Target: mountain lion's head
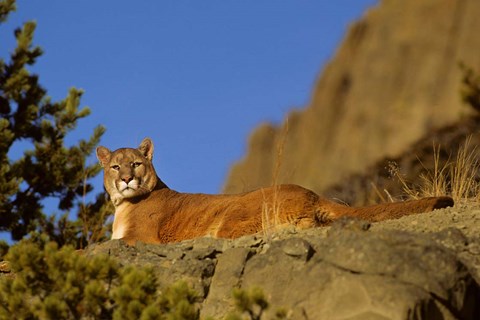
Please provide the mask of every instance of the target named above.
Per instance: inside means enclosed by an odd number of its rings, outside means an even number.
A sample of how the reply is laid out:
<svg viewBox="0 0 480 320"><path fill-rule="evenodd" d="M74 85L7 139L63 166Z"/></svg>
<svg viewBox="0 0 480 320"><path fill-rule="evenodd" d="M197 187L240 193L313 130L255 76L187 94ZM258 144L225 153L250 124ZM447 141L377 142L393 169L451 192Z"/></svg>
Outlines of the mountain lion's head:
<svg viewBox="0 0 480 320"><path fill-rule="evenodd" d="M123 199L137 197L151 192L157 184L157 176L152 164L153 152L153 143L149 138L145 138L137 149L129 148L121 148L112 152L108 149L101 146L97 147L96 152L97 157L104 169L104 185L111 198L115 206L119 205Z"/></svg>

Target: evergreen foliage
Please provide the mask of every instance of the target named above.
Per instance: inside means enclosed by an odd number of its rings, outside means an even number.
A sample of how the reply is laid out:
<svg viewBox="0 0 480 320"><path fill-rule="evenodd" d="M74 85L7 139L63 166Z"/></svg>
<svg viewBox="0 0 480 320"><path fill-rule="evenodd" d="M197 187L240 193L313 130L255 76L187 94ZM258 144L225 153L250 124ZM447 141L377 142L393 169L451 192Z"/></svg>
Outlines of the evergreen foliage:
<svg viewBox="0 0 480 320"><path fill-rule="evenodd" d="M124 320L151 319L168 320L172 319L185 320L198 319L197 296L185 283L180 282L168 288L162 294L157 291L157 279L152 268L121 267L118 262L107 256L97 256L91 257L83 256L68 245L58 248L57 243L47 241L45 236L34 239L23 240L11 248L7 257L16 276L0 278L0 319L11 319L13 314L18 319L120 319Z"/></svg>
<svg viewBox="0 0 480 320"><path fill-rule="evenodd" d="M26 22L22 27L15 30L17 46L11 54L9 61L0 60L0 231L9 231L14 240L19 240L32 231L45 232L55 241L61 245L70 243L78 247L85 246L87 242L101 239L105 234L104 223L106 218L105 197L99 195L93 203L85 203L85 195L93 190L89 180L100 172L100 165L86 165L86 159L91 155L105 130L102 126L96 127L89 139L79 141L77 145L66 147L65 142L66 135L75 128L78 120L87 117L91 111L87 107L79 108L82 90L71 88L64 100L53 102L47 95L47 91L39 83L39 77L28 70L42 54L41 48L33 44L33 37L36 26L35 22ZM51 197L58 199L61 216L57 218L44 212L42 200ZM6 21L9 14L16 9L15 0L0 0L0 24ZM21 142L31 146L20 159L14 161L10 159L12 146ZM78 221L70 221L67 216L73 208L78 208Z"/></svg>

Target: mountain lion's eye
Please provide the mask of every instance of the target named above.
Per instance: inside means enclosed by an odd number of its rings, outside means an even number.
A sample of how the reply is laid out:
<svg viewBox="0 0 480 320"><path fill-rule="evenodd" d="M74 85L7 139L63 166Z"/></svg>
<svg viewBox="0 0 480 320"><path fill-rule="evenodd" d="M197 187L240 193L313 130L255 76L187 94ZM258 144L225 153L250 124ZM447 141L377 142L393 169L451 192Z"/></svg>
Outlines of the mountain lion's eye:
<svg viewBox="0 0 480 320"><path fill-rule="evenodd" d="M142 163L140 162L133 162L132 165L133 168L135 168L139 167Z"/></svg>
<svg viewBox="0 0 480 320"><path fill-rule="evenodd" d="M121 168L120 167L119 165L114 165L112 166L111 167L111 168L117 171Z"/></svg>

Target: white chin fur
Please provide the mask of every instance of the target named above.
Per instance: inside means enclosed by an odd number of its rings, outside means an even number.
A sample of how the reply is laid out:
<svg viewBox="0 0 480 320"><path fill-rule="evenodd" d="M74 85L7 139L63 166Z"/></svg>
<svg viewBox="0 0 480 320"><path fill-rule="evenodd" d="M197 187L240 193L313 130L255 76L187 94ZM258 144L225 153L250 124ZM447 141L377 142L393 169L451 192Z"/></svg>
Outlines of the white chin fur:
<svg viewBox="0 0 480 320"><path fill-rule="evenodd" d="M126 198L132 197L136 195L136 190L128 188L121 192L125 199Z"/></svg>
<svg viewBox="0 0 480 320"><path fill-rule="evenodd" d="M118 187L118 191L122 194L122 196L126 198L131 197L136 195L136 191L137 191L139 187L139 183L138 180L133 180L128 183L128 184L123 181L120 182Z"/></svg>

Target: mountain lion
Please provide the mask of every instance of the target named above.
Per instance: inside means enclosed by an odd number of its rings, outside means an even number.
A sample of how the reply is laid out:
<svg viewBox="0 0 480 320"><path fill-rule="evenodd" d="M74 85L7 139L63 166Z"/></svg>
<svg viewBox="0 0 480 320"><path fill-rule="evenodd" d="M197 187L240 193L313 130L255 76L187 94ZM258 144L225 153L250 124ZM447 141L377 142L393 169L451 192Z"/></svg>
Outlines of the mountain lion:
<svg viewBox="0 0 480 320"><path fill-rule="evenodd" d="M323 198L311 191L297 185L282 185L264 188L255 191L233 195L215 195L180 193L171 189L158 177L152 164L153 152L153 142L146 137L141 143L138 149L122 148L112 152L104 147L98 147L96 151L97 156L104 169L104 185L115 207L112 239L122 239L131 246L138 241L149 243L170 243L205 236L224 238L235 238L245 235L257 233L271 226L278 226L290 224L302 228L307 228L327 225L334 220L345 216L358 217L372 222L395 218L410 214L431 211L438 208L453 206L453 200L448 197L435 197L396 203L389 203L357 208L345 206Z"/></svg>

